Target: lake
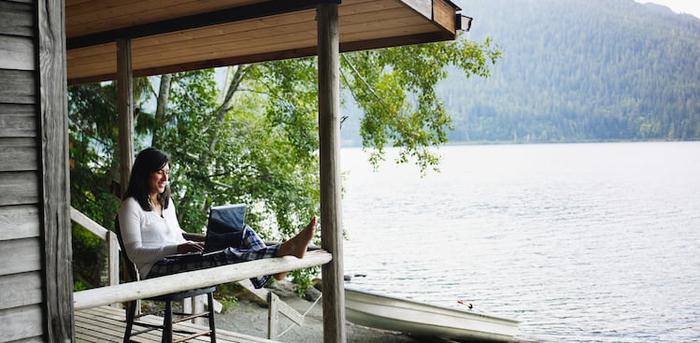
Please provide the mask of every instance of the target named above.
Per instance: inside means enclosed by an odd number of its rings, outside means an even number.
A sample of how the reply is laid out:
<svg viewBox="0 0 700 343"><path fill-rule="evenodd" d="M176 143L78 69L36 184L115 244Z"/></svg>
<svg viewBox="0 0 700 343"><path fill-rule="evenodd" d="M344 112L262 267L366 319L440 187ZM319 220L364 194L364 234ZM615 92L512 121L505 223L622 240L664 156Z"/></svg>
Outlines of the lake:
<svg viewBox="0 0 700 343"><path fill-rule="evenodd" d="M396 166L390 159L374 173L360 148L343 148L341 162L344 178L343 222L349 239L344 242L345 274L365 274L346 283L348 287L459 308L458 300L473 304L474 310L520 320L520 339L557 342L677 342L700 341L700 142L655 142L647 143L551 144L533 145L456 145L439 148L442 159L439 173L430 172L422 179L415 165Z"/></svg>

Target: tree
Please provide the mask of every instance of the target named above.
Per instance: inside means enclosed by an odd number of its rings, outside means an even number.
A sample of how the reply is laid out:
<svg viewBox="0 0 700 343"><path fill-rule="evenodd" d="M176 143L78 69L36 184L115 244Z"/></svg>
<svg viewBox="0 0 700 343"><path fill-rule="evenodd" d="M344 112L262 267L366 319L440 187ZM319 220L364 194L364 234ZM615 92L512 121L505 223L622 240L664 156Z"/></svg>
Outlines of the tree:
<svg viewBox="0 0 700 343"><path fill-rule="evenodd" d="M317 113L317 70L315 57L230 67L224 92L217 91L214 70L204 70L160 76L157 94L147 81L137 99L155 99L157 109L152 113L141 110L137 121L137 148L151 144L171 153L171 186L182 226L191 231L199 231L205 224L207 208L213 204L242 202L249 205L248 221L268 239L282 240L296 232L319 208ZM373 151L372 160L375 165L383 159L385 145L401 147L399 162L415 161L423 170L436 166L439 159L429 151L430 147L446 142L451 121L434 89L437 82L446 77L445 67L453 64L469 76L487 76L489 67L500 55L487 40L480 44L461 39L454 42L428 44L344 54L341 60L342 86L364 113L361 127L363 146ZM82 137L91 137L86 143L74 147L91 153L91 159L77 158L71 173L89 172L91 165L115 165L116 127L93 130L91 124L114 122L114 93L110 84L70 87L71 117L84 124L71 126L72 141ZM84 190L73 195L74 205L84 198L101 198L106 189L98 189L99 196ZM310 271L292 273L297 282L308 282ZM102 168L103 177L114 179L112 169ZM100 105L99 112L91 109Z"/></svg>
<svg viewBox="0 0 700 343"><path fill-rule="evenodd" d="M437 83L447 77L446 67L453 66L462 71L467 78L473 76L488 77L490 67L500 56L500 52L492 47L489 38L482 44L476 44L465 39L459 39L453 42L416 45L380 50L365 51L343 55L342 59L344 84L365 114L361 121L361 134L363 148L372 150L371 161L375 165L384 158L383 149L387 144L401 149L397 163L403 163L412 160L424 171L430 166L435 167L438 162L436 155L430 152L429 147L447 143L447 133L451 128L451 118L435 91Z"/></svg>

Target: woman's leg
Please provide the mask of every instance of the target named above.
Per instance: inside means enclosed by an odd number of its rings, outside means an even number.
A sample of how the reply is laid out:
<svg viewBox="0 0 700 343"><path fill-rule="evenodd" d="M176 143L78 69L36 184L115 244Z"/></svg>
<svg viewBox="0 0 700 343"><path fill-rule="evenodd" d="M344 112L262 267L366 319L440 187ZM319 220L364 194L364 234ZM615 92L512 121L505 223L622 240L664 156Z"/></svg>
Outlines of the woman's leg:
<svg viewBox="0 0 700 343"><path fill-rule="evenodd" d="M292 238L280 245L276 256L286 256L291 255L299 258L303 258L309 244L313 238L317 222L315 215L305 228ZM288 272L283 272L272 275L277 281L280 281L287 277Z"/></svg>
<svg viewBox="0 0 700 343"><path fill-rule="evenodd" d="M155 263L149 272L146 278L152 278L184 272L197 270L225 265L239 263L264 258L274 257L277 251L277 246L272 246L261 249L238 249L230 248L202 255L196 255L173 257L167 257ZM268 282L269 275L250 279L253 284L256 288L261 288Z"/></svg>
<svg viewBox="0 0 700 343"><path fill-rule="evenodd" d="M287 241L281 244L273 246L266 246L264 242L250 226L246 225L243 232L242 241L239 248L235 248L226 249L232 251L240 259L249 261L263 258L287 256L291 255L302 259L313 237L317 223L314 216L307 226L293 237Z"/></svg>
<svg viewBox="0 0 700 343"><path fill-rule="evenodd" d="M266 247L266 245L263 240L259 236L247 223L244 227L241 242L240 247L246 249L260 249Z"/></svg>
<svg viewBox="0 0 700 343"><path fill-rule="evenodd" d="M317 224L317 220L315 216L314 216L306 227L296 235L287 241L281 244L278 252L277 256L286 256L291 255L299 258L303 258L309 244L313 238Z"/></svg>
<svg viewBox="0 0 700 343"><path fill-rule="evenodd" d="M314 217L305 229L289 240L279 245L267 246L252 228L246 225L239 248L230 247L220 251L202 255L183 256L171 258L165 258L157 262L151 269L146 278L150 278L183 272L255 260L263 258L279 257L291 255L302 258L314 234L316 226L316 218ZM263 287L270 277L264 276L251 279L252 284L257 288ZM283 279L287 273L277 273L274 277L279 280Z"/></svg>

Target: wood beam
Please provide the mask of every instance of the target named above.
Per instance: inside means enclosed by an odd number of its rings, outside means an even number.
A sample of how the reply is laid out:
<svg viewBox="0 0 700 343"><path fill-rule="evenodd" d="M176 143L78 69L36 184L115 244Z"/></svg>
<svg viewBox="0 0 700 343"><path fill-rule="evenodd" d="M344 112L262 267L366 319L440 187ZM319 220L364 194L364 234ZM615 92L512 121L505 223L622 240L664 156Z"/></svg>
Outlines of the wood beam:
<svg viewBox="0 0 700 343"><path fill-rule="evenodd" d="M207 287L257 277L263 273L271 275L272 274L320 265L331 261L331 255L324 251L308 251L302 259L290 256L261 259L253 261L180 273L139 281L75 292L73 297L75 310L90 308L120 302L136 300L198 288Z"/></svg>
<svg viewBox="0 0 700 343"><path fill-rule="evenodd" d="M190 62L154 68L150 68L138 69L133 71L135 77L149 76L193 70L215 67L230 66L235 65L302 57L312 56L316 55L318 51L318 47L306 47L308 48L292 49L277 52L256 54L236 57L212 59L196 62ZM389 38L384 38L341 43L339 51L346 52L423 43L428 42L453 40L455 36L444 32L430 32L425 33ZM104 81L115 80L115 74L105 74L82 78L70 79L68 84L73 85Z"/></svg>
<svg viewBox="0 0 700 343"><path fill-rule="evenodd" d="M342 0L299 0L295 1L281 0L273 0L254 4L171 19L112 30L67 39L68 49L78 48L107 43L120 39L130 39L179 31L226 23L265 17L315 8L318 4L333 3L338 4Z"/></svg>
<svg viewBox="0 0 700 343"><path fill-rule="evenodd" d="M74 338L74 322L72 303L72 254L70 220L70 202L68 156L68 130L66 72L66 60L64 12L64 4L62 0L36 1L35 13L37 21L36 28L38 49L37 90L39 102L40 144L41 173L40 178L41 188L39 192L42 223L43 267L43 285L44 307L42 312L44 319L44 341L53 342L71 342ZM23 323L29 323L34 320L28 320Z"/></svg>
<svg viewBox="0 0 700 343"><path fill-rule="evenodd" d="M458 27L456 12L453 4L445 0L433 0L433 22L437 24L449 32L455 34Z"/></svg>
<svg viewBox="0 0 700 343"><path fill-rule="evenodd" d="M119 167L120 175L121 195L124 194L128 186L128 182L134 158L133 131L133 79L131 53L131 40L127 39L121 39L117 41L117 100L119 131Z"/></svg>
<svg viewBox="0 0 700 343"><path fill-rule="evenodd" d="M340 171L340 146L339 93L339 51L338 8L337 4L325 4L317 6L318 57L318 80L320 167L321 228L322 248L332 254L333 258L331 262L322 266L323 313L324 343L344 343L347 339L345 327L345 299L343 273L343 246Z"/></svg>

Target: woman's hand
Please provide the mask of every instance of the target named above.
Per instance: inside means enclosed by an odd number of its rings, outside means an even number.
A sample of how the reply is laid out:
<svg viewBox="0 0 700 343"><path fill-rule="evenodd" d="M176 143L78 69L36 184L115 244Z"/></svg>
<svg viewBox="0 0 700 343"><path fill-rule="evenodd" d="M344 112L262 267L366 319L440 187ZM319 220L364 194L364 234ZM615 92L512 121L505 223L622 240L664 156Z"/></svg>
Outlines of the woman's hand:
<svg viewBox="0 0 700 343"><path fill-rule="evenodd" d="M194 252L202 252L204 249L204 244L201 242L186 241L185 243L178 245L177 249L177 253L180 254Z"/></svg>

